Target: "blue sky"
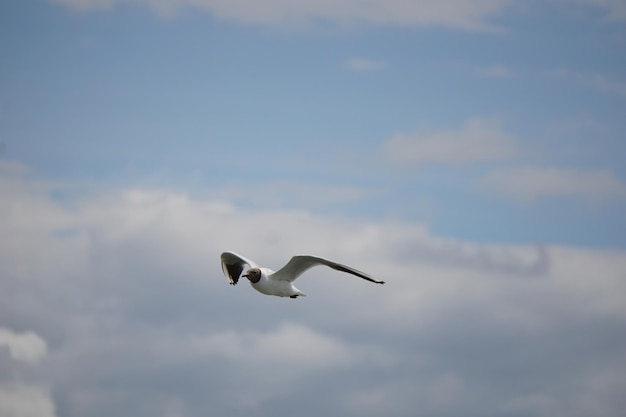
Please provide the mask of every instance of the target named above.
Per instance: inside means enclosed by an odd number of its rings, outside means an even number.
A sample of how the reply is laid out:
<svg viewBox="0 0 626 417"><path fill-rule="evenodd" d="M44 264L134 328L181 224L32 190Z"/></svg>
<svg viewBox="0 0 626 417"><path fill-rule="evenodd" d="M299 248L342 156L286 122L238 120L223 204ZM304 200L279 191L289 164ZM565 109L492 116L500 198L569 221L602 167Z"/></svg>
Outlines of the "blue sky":
<svg viewBox="0 0 626 417"><path fill-rule="evenodd" d="M316 415L364 415L367 410L392 415L518 415L617 415L625 408L619 392L626 380L613 371L624 354L616 342L626 323L623 275L626 245L626 5L618 0L339 1L114 0L4 0L0 5L0 190L3 295L0 299L0 365L12 371L0 383L0 398L43 404L43 416L106 415L201 415L212 400L218 413L284 415L291 404L275 392L288 392L293 401L312 402L289 391L306 389L330 399ZM384 293L344 278L337 291L358 291L348 300L327 291L333 273L321 271L301 286L310 296L302 310L260 298L246 285L231 289L220 275L217 255L231 249L276 268L296 251L337 258L389 281ZM235 387L273 371L248 363L250 374L236 366L240 351L257 346L260 362L281 361L268 347L275 343L297 344L304 339L321 350L310 358L289 357L286 370L246 403ZM573 353L599 364L597 368L574 367L579 382L556 389L570 379L572 364L557 353L582 333L598 343L574 345ZM218 379L205 381L177 357L181 352ZM132 371L125 368L139 353L142 339L154 345ZM86 335L108 334L115 343L82 342ZM270 320L252 319L242 307L259 309ZM162 394L169 373L180 388ZM88 376L63 370L75 360ZM110 387L113 382L129 387L127 397ZM388 330L375 321L403 319ZM458 324L461 317L478 318L465 329ZM376 304L381 318L372 318L367 307ZM107 356L114 362L110 369L97 364ZM472 369L468 356L486 368ZM544 372L529 365L548 362ZM210 388L222 380L224 392ZM518 386L505 376L519 375ZM318 316L322 303L329 312Z"/></svg>
<svg viewBox="0 0 626 417"><path fill-rule="evenodd" d="M428 24L360 21L356 13L348 23L329 13L323 23L299 10L309 22L247 22L245 8L226 19L215 15L209 1L205 9L174 1L167 14L151 6L157 2L113 2L101 11L93 1L64 2L8 1L3 6L2 77L3 100L2 125L6 158L21 162L44 177L125 184L154 180L155 185L205 192L231 184L281 181L286 178L306 184L353 187L372 192L376 196L331 210L368 216L401 216L428 222L440 234L482 241L549 242L622 248L626 242L615 226L624 220L624 115L626 93L623 22L617 18L622 6L617 2L603 9L583 2L525 2L522 6L503 1L491 14L478 10L456 26L441 18ZM473 161L446 163L445 156L400 165L383 151L385 143L399 134L419 139L447 131L452 140L476 119L487 129L512 138L517 151ZM501 167L564 171L562 181L577 183L576 173L589 176L604 171L609 177L608 190L588 196L597 183L555 186L540 196L516 199L517 189L503 195L477 186L485 176ZM466 29L466 19L487 28ZM417 210L426 201L437 208Z"/></svg>

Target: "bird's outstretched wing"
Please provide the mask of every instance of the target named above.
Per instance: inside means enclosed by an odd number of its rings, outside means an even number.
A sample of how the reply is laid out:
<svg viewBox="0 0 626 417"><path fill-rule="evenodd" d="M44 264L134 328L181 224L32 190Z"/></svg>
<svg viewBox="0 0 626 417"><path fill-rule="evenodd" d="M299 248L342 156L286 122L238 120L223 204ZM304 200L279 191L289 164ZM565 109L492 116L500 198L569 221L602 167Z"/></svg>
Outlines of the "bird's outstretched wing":
<svg viewBox="0 0 626 417"><path fill-rule="evenodd" d="M220 257L221 261L222 270L225 276L228 278L231 285L236 285L238 281L240 276L244 269L247 264L249 268L250 267L258 267L256 263L244 257L233 252L226 251L222 253Z"/></svg>
<svg viewBox="0 0 626 417"><path fill-rule="evenodd" d="M384 281L379 281L364 273L353 268L323 258L307 255L297 255L292 257L288 263L272 275L273 279L289 281L293 281L310 268L320 265L324 265L336 270L354 275L371 282L379 284L384 284Z"/></svg>

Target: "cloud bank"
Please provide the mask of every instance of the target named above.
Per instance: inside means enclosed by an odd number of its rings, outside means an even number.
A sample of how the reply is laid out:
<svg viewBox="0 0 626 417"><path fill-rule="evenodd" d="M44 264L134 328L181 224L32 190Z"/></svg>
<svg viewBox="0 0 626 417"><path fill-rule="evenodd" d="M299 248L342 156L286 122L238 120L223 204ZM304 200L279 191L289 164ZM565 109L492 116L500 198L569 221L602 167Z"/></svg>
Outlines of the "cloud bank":
<svg viewBox="0 0 626 417"><path fill-rule="evenodd" d="M4 329L4 349L0 348L0 398L27 398L40 406L42 416L181 415L185 416L270 414L275 416L292 415L295 408L304 416L332 415L453 416L476 414L487 416L621 415L624 408L626 325L625 255L622 251L594 250L561 246L485 245L433 236L425 225L319 216L300 210L275 208L241 209L225 200L193 198L167 189L108 189L77 193L71 186L44 183L23 173L3 172L0 190L0 281L0 324ZM310 271L299 285L311 295L303 300L263 297L244 284L229 287L218 266L220 251L234 249L269 267L279 267L293 252L314 253L354 265L389 283L381 288L321 267ZM24 411L2 411L7 415L25 416ZM34 329L32 334L9 329ZM38 357L36 368L28 363Z"/></svg>

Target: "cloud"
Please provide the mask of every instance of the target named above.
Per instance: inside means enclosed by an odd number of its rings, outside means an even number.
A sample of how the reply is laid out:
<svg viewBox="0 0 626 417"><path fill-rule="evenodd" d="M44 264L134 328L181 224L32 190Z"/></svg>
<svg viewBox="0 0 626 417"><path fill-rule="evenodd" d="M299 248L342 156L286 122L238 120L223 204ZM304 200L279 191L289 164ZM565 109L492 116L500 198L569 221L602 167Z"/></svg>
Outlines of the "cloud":
<svg viewBox="0 0 626 417"><path fill-rule="evenodd" d="M339 205L347 204L372 198L377 194L377 190L371 190L364 187L335 185L324 185L291 181L275 181L259 183L235 183L212 192L212 198L234 201L241 204L250 205L257 208L285 208L307 207L312 210L317 210Z"/></svg>
<svg viewBox="0 0 626 417"><path fill-rule="evenodd" d="M626 195L626 184L618 179L610 171L589 171L555 168L521 167L497 171L490 174L481 181L481 186L517 200L531 202L541 198L562 197L582 198L590 202L602 202L614 199L624 199Z"/></svg>
<svg viewBox="0 0 626 417"><path fill-rule="evenodd" d="M513 137L501 131L497 128L482 120L475 119L469 121L464 127L458 130L452 130L421 134L397 135L387 140L383 146L384 152L391 161L402 164L411 165L442 164L447 165L464 165L511 158L518 153L516 141Z"/></svg>
<svg viewBox="0 0 626 417"><path fill-rule="evenodd" d="M71 184L51 184L18 175L0 175L0 237L0 315L5 329L32 328L53 346L35 369L0 354L0 398L40 398L44 415L83 416L132 415L138 417L160 415L204 416L208 410L217 415L292 415L295 408L301 416L336 415L428 415L455 416L471 414L489 416L516 415L620 416L624 410L626 325L625 251L548 246L483 244L434 236L421 224L317 215L306 211L281 208L244 209L222 198L195 198L170 189L92 189L87 193L73 193ZM231 248L273 269L297 252L320 254L359 268L388 281L381 287L326 268L315 268L302 277L301 286L310 296L298 301L260 295L247 285L229 286L219 267L219 252Z"/></svg>
<svg viewBox="0 0 626 417"><path fill-rule="evenodd" d="M47 352L47 347L46 343L43 339L33 332L17 333L7 329L0 327L0 348L4 346L8 347L11 356L14 360L32 364L37 363Z"/></svg>
<svg viewBox="0 0 626 417"><path fill-rule="evenodd" d="M626 4L620 0L561 0L561 2L578 4L582 6L586 6L596 10L603 10L606 14L606 19L610 21L622 21L626 20Z"/></svg>
<svg viewBox="0 0 626 417"><path fill-rule="evenodd" d="M51 395L46 390L36 387L18 385L0 386L0 414L4 417L55 417L55 407Z"/></svg>
<svg viewBox="0 0 626 417"><path fill-rule="evenodd" d="M353 58L348 60L346 64L348 68L354 71L361 72L368 72L380 70L387 66L386 62L382 60L376 60L365 58Z"/></svg>
<svg viewBox="0 0 626 417"><path fill-rule="evenodd" d="M607 75L599 72L591 73L585 73L573 71L565 69L558 69L549 72L549 76L569 81L601 93L626 97L626 82L620 81L610 77Z"/></svg>
<svg viewBox="0 0 626 417"><path fill-rule="evenodd" d="M0 376L0 415L4 417L28 417L32 416L55 417L55 406L49 391L40 384L29 382L31 372L34 368L48 352L45 340L32 331L20 333L0 326L0 368L2 372ZM11 359L8 363L4 360L2 352L6 348ZM28 364L31 369L21 369L20 364ZM3 282L0 278L0 283L9 284L11 282Z"/></svg>
<svg viewBox="0 0 626 417"><path fill-rule="evenodd" d="M476 73L481 76L489 78L510 78L515 75L515 71L505 66L501 65L494 65L496 66L485 67L476 69Z"/></svg>
<svg viewBox="0 0 626 417"><path fill-rule="evenodd" d="M441 26L466 30L493 31L498 29L488 21L500 13L510 4L510 0L452 0L443 4L435 0L419 0L415 1L395 0L390 1L380 0L365 2L358 0L344 0L326 1L304 0L293 1L279 0L271 0L260 2L245 0L230 1L226 0L50 0L58 4L84 11L108 9L123 4L145 4L161 15L170 16L182 9L189 8L205 10L220 18L246 23L268 26L286 26L290 27L313 26L321 22L329 22L340 26L365 25L424 26Z"/></svg>
<svg viewBox="0 0 626 417"><path fill-rule="evenodd" d="M417 230L413 229L410 236L406 236L402 241L402 246L392 248L394 256L400 261L404 259L410 259L420 264L443 265L505 274L511 276L541 276L547 273L550 267L549 260L545 247L529 247L524 250L518 247L508 247L504 245L477 245L452 239L441 238L431 235L424 230Z"/></svg>
<svg viewBox="0 0 626 417"><path fill-rule="evenodd" d="M329 23L340 26L369 26L376 25L399 26L441 26L454 29L474 31L502 32L502 28L493 23L493 20L515 6L512 0L449 0L444 4L435 0L417 0L413 1L399 0L376 0L365 2L358 0L346 0L326 1L304 0L293 1L283 0L267 0L260 2L245 0L72 0L49 0L50 2L83 11L108 10L118 6L138 4L148 7L161 16L171 17L183 10L204 10L219 18L249 24L295 28L322 25ZM620 22L626 20L626 8L622 0L561 0L564 9L570 10L575 4L605 13L606 20Z"/></svg>
<svg viewBox="0 0 626 417"><path fill-rule="evenodd" d="M287 322L275 324L269 331L247 330L227 330L193 338L189 344L207 357L211 357L227 364L235 371L231 376L234 385L239 387L240 391L227 394L241 408L257 408L277 397L277 393L289 389L290 385L325 373L340 371L347 372L351 368L367 363L373 367L380 366L381 361L377 357L378 352L374 349L345 341L338 337L323 334L302 324ZM255 381L263 380L262 387L256 386ZM249 381L250 375L255 375L253 381ZM236 371L242 368L247 371L243 372Z"/></svg>
<svg viewBox="0 0 626 417"><path fill-rule="evenodd" d="M232 330L213 334L193 342L208 354L213 354L246 366L262 366L264 371L271 373L273 368L283 368L294 373L304 370L312 371L349 364L355 364L361 359L357 348L346 345L339 339L320 334L315 331L300 324L285 322L268 332L248 331L239 332Z"/></svg>
<svg viewBox="0 0 626 417"><path fill-rule="evenodd" d="M616 81L610 79L605 75L600 73L596 73L592 75L588 78L589 79L582 81L591 87L601 92L607 93L614 94L626 97L626 82L622 82Z"/></svg>

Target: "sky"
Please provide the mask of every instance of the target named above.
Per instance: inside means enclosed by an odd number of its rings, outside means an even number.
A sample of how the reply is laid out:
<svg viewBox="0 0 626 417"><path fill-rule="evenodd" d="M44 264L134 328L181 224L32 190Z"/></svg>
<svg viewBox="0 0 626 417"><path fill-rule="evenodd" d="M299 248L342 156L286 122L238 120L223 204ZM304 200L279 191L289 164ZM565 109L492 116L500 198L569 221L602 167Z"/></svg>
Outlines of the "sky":
<svg viewBox="0 0 626 417"><path fill-rule="evenodd" d="M153 416L173 417L266 415L271 416L512 416L621 416L626 405L626 53L626 3L620 0L371 0L299 1L199 0L3 0L0 5L0 415L4 417ZM308 296L295 299L263 296L243 281L233 288L221 273L219 253L232 250L275 270L296 253L319 255L354 267L388 283L381 287L323 267L310 270L297 283Z"/></svg>

